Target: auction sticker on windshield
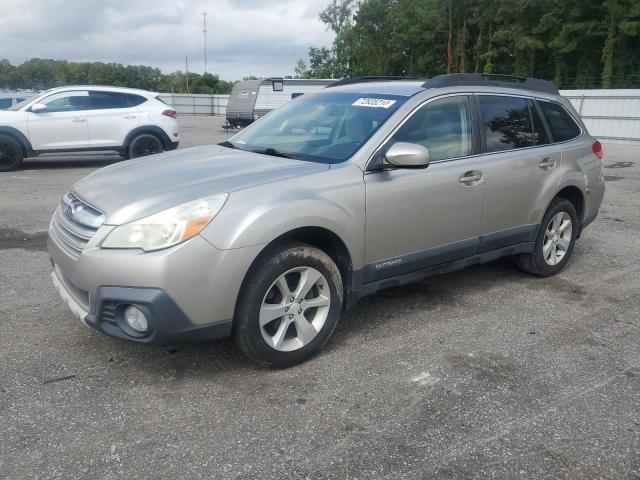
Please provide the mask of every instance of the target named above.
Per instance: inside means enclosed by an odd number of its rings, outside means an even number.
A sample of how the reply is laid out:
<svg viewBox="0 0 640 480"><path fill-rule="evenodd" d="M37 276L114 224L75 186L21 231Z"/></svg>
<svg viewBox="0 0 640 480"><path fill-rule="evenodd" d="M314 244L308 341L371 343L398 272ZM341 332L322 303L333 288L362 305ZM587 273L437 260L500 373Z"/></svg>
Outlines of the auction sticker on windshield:
<svg viewBox="0 0 640 480"><path fill-rule="evenodd" d="M379 108L388 108L395 104L396 100L383 99L379 98L360 98L351 105L355 106L359 106Z"/></svg>

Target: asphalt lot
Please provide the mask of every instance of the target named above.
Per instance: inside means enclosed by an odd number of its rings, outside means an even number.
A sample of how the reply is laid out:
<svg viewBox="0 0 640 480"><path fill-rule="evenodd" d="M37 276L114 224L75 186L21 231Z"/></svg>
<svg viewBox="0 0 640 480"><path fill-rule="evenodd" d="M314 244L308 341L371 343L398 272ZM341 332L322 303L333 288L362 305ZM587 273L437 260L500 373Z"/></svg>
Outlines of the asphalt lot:
<svg viewBox="0 0 640 480"><path fill-rule="evenodd" d="M0 174L0 478L85 479L109 478L284 478L387 479L411 478L640 479L640 147L605 145L606 197L598 219L582 234L568 268L557 277L542 280L520 272L507 259L368 297L345 316L324 352L305 364L283 371L261 371L237 352L230 342L168 348L142 346L112 339L81 326L51 286L45 242L49 219L61 195L79 178L119 158L102 156L28 160L22 171ZM219 119L181 117L183 146L223 140Z"/></svg>

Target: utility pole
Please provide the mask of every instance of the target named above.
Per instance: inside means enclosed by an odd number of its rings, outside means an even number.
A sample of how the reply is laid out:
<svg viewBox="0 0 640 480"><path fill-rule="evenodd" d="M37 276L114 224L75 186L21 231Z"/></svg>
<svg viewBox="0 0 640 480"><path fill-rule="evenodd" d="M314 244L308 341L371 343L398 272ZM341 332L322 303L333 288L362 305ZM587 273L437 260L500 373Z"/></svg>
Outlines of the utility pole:
<svg viewBox="0 0 640 480"><path fill-rule="evenodd" d="M186 92L188 95L189 91L189 80L188 61L188 55L186 55L185 57L185 61L186 79Z"/></svg>
<svg viewBox="0 0 640 480"><path fill-rule="evenodd" d="M207 71L207 19L206 4L204 5L202 16L203 14L203 25L204 47L204 72L206 75Z"/></svg>

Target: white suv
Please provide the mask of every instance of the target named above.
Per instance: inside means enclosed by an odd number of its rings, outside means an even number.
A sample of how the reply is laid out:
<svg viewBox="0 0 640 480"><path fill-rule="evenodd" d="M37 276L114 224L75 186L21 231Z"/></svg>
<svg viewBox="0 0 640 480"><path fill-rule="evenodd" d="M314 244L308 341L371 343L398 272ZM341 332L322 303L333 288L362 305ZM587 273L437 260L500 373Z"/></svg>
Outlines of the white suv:
<svg viewBox="0 0 640 480"><path fill-rule="evenodd" d="M116 151L128 158L143 156L177 148L179 139L176 111L158 99L157 94L143 90L111 87L87 86L57 87L0 112L0 171L8 171L16 169L20 166L24 157L48 153L84 151Z"/></svg>

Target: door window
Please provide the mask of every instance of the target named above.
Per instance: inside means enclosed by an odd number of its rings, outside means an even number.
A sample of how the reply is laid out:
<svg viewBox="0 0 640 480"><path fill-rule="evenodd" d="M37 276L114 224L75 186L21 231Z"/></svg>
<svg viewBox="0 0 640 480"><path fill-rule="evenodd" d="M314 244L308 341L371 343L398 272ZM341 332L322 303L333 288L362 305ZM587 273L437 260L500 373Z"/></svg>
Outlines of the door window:
<svg viewBox="0 0 640 480"><path fill-rule="evenodd" d="M528 100L533 126L534 141L536 145L544 145L550 143L547 133L535 103L531 100Z"/></svg>
<svg viewBox="0 0 640 480"><path fill-rule="evenodd" d="M404 142L421 144L429 149L431 160L442 160L466 156L472 154L472 125L468 96L453 96L435 100L422 107L407 120L393 136L387 147L397 142Z"/></svg>
<svg viewBox="0 0 640 480"><path fill-rule="evenodd" d="M555 142L560 142L570 140L580 135L580 128L562 106L551 102L541 101L540 104L551 130L551 133Z"/></svg>
<svg viewBox="0 0 640 480"><path fill-rule="evenodd" d="M519 97L484 95L480 95L479 100L487 152L493 152L527 147L535 145L531 118L526 99Z"/></svg>
<svg viewBox="0 0 640 480"><path fill-rule="evenodd" d="M64 92L52 95L46 98L41 102L47 106L47 112L57 112L76 111L87 110L88 91L74 91L72 92Z"/></svg>
<svg viewBox="0 0 640 480"><path fill-rule="evenodd" d="M139 95L115 92L97 91L90 92L91 104L91 110L108 109L116 109L129 108L141 104L147 99Z"/></svg>

